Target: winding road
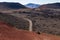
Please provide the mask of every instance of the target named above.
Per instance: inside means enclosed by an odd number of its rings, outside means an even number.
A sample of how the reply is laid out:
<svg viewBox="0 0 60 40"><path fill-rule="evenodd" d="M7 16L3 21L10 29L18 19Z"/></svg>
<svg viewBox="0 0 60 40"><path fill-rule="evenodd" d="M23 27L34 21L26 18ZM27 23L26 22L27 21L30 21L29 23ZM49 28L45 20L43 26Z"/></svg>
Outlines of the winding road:
<svg viewBox="0 0 60 40"><path fill-rule="evenodd" d="M29 19L24 17L20 17L20 15L18 14L9 14L15 16L19 18L21 18L29 22L29 31L33 31L32 26L33 25L32 20Z"/></svg>

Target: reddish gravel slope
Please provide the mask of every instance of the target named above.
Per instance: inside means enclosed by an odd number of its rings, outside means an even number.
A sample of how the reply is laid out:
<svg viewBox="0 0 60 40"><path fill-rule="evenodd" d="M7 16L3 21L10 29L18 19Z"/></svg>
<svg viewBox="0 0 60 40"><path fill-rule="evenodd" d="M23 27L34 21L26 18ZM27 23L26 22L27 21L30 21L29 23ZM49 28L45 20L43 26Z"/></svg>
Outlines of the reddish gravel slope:
<svg viewBox="0 0 60 40"><path fill-rule="evenodd" d="M31 32L24 30L19 30L13 27L12 26L0 21L0 40L60 40L60 37L58 36L48 34L42 33L41 32L40 36L37 34L33 32Z"/></svg>
<svg viewBox="0 0 60 40"><path fill-rule="evenodd" d="M40 39L38 35L32 32L21 30L19 30L3 22L0 22L0 40L40 40Z"/></svg>
<svg viewBox="0 0 60 40"><path fill-rule="evenodd" d="M44 40L60 40L60 36L53 35L44 33L41 33L40 36L41 39Z"/></svg>

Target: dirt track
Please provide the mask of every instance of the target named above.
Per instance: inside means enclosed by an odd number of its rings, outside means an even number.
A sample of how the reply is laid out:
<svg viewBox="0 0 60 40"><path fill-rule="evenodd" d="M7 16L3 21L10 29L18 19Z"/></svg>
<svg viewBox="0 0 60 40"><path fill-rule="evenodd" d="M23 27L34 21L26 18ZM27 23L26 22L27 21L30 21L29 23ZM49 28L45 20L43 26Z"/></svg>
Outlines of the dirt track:
<svg viewBox="0 0 60 40"><path fill-rule="evenodd" d="M29 31L30 31L34 30L32 28L32 24L33 26L32 20L28 19L29 18L20 17L20 15L18 14L9 14L12 15L19 18L19 17L23 19L24 20L25 20L29 22Z"/></svg>

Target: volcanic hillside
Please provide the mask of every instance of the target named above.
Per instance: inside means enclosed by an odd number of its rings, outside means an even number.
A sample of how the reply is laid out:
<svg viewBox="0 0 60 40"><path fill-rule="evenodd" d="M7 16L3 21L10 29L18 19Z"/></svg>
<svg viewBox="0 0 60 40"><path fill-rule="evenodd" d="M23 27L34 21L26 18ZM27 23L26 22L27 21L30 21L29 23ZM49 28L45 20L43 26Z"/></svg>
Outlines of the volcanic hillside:
<svg viewBox="0 0 60 40"><path fill-rule="evenodd" d="M24 20L24 19L13 16L8 14L0 13L0 21L2 21L13 26L18 27L16 28L24 29L28 30L29 26L29 25L28 21Z"/></svg>
<svg viewBox="0 0 60 40"><path fill-rule="evenodd" d="M18 3L8 2L0 2L0 11L1 9L4 10L11 9L15 9L26 8L24 5Z"/></svg>
<svg viewBox="0 0 60 40"><path fill-rule="evenodd" d="M40 8L42 7L42 8L46 7L44 8L51 8L60 9L60 3L53 3L49 4L41 5Z"/></svg>
<svg viewBox="0 0 60 40"><path fill-rule="evenodd" d="M39 35L33 32L31 32L24 30L19 30L15 28L9 24L6 23L1 21L0 19L0 40L60 40L60 36L51 35L42 33L42 34Z"/></svg>
<svg viewBox="0 0 60 40"><path fill-rule="evenodd" d="M35 33L33 32L26 31L22 30L19 30L15 28L9 24L9 25L4 22L1 22L0 20L0 40L40 40L39 36Z"/></svg>

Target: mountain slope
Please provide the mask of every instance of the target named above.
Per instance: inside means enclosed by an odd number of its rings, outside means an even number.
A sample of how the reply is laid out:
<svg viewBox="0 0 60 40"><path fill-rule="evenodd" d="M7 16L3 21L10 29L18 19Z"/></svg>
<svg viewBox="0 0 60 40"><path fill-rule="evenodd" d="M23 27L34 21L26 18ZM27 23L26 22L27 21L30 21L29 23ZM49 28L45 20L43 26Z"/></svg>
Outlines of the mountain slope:
<svg viewBox="0 0 60 40"><path fill-rule="evenodd" d="M15 9L26 8L24 5L18 3L8 2L0 2L0 9Z"/></svg>
<svg viewBox="0 0 60 40"><path fill-rule="evenodd" d="M60 3L53 3L49 4L41 5L40 8L42 7L43 9L43 7L48 8L52 8L59 9L60 7Z"/></svg>

